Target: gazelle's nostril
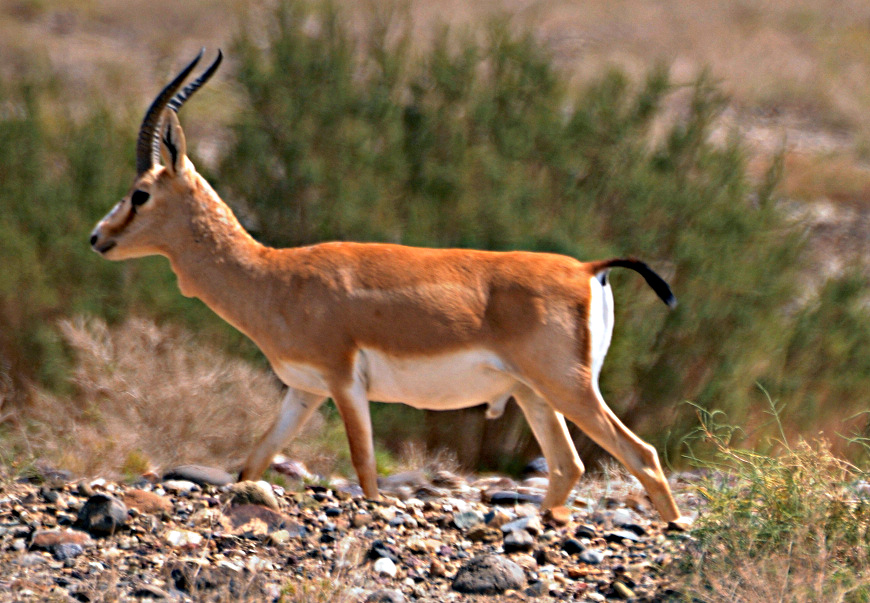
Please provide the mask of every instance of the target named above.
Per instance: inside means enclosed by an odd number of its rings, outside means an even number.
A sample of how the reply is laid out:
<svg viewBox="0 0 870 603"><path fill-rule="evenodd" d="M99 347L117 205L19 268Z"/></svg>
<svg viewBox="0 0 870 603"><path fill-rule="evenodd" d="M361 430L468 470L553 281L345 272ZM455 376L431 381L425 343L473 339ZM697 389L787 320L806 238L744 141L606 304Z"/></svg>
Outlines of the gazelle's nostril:
<svg viewBox="0 0 870 603"><path fill-rule="evenodd" d="M92 234L90 238L90 245L93 246L96 244L98 238L97 234Z"/></svg>

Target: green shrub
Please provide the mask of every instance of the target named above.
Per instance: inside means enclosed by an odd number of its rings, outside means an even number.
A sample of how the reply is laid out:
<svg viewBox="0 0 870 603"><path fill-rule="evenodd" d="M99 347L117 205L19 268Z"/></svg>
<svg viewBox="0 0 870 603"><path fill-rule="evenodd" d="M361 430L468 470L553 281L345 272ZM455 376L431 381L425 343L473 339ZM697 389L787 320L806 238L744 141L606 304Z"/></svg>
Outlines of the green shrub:
<svg viewBox="0 0 870 603"><path fill-rule="evenodd" d="M3 265L0 275L0 363L16 382L36 377L41 383L57 386L64 379L65 365L53 322L70 311L86 311L117 316L120 310L120 270L88 259L87 235L100 209L111 205L109 199L120 196L122 190L112 181L123 182L114 150L129 141L116 130L107 112L97 110L78 126L64 115L52 116L52 126L41 112L41 100L49 95L49 82L23 84L19 90L0 89L0 106L8 109L0 114L0 136L4 141L0 153L0 255ZM113 290L117 290L109 300L103 296Z"/></svg>
<svg viewBox="0 0 870 603"><path fill-rule="evenodd" d="M804 250L802 231L777 200L778 162L761 184L749 182L745 150L737 136L714 144L710 138L725 99L705 73L684 90L691 97L677 120L666 121L660 106L676 90L662 65L637 82L614 69L572 91L539 41L502 19L461 34L442 28L430 44L417 44L402 13L372 15L368 27L349 24L337 4L278 1L265 36L243 27L231 50L238 69L222 76L238 81L245 109L232 117L232 140L222 149L210 179L258 238L271 245L301 245L328 239L391 241L418 245L554 251L585 259L634 254L648 261L671 282L681 306L669 313L638 277L615 272L617 331L601 380L606 399L634 430L671 452L695 420L680 402L689 399L705 408L725 409L737 422L752 424L760 418L756 382L790 404L782 420L787 430L866 431L865 396L870 375L865 276L860 267L815 289L807 286L800 271ZM166 262L158 257L115 265L91 253L86 242L93 224L123 195L131 180L136 119L99 105L74 120L51 77L0 87L0 379L4 400L33 383L62 391L70 369L69 352L57 334L57 319L90 313L116 324L131 313L179 323L248 357L261 357L200 303L181 296ZM509 409L501 423L487 425L479 447L493 461L509 467L536 448L528 431L521 432L519 413ZM403 421L390 406L375 409L376 423L396 426L383 436L394 451L399 440L424 437L419 419ZM424 418L427 427L458 420L450 414ZM473 465L483 460L479 454L462 462ZM592 450L578 439L584 457ZM858 416L845 430L841 421Z"/></svg>
<svg viewBox="0 0 870 603"><path fill-rule="evenodd" d="M175 279L164 260L155 258L121 264L104 261L90 250L88 237L95 224L126 192L135 171L132 162L136 128L99 105L81 119L74 119L56 99L50 76L0 89L0 186L0 378L9 380L17 394L8 396L20 399L31 381L55 390L65 388L71 359L58 334L57 320L82 314L98 315L115 323L133 310L183 322L219 333L229 333L201 304L178 295ZM225 335L225 341L238 341L240 337Z"/></svg>
<svg viewBox="0 0 870 603"><path fill-rule="evenodd" d="M743 149L735 137L723 145L710 143L711 131L725 101L715 85L703 73L694 85L686 114L659 137L652 136L663 100L673 89L664 67L655 68L637 85L619 71L610 71L572 96L545 50L528 33L515 33L504 20L488 24L482 36L456 35L444 29L427 50L408 52L409 26L400 20L380 19L366 32L356 34L333 5L284 2L278 4L265 43L242 32L233 49L241 64L238 77L247 99L221 164L219 189L246 214L247 222L262 240L275 245L295 245L330 239L394 241L417 245L558 251L584 259L633 254L648 260L670 279L682 305L670 315L639 279L616 275L617 335L603 377L604 394L627 421L661 446L667 442L661 424L674 424L675 434L684 433L693 423L689 412L677 417L677 402L687 399L740 411L751 401L754 384L776 364L792 319L782 310L797 297L795 266L803 245L773 198L775 170L757 187L748 182ZM493 429L487 446L501 452L502 432ZM431 420L455 421L449 415Z"/></svg>

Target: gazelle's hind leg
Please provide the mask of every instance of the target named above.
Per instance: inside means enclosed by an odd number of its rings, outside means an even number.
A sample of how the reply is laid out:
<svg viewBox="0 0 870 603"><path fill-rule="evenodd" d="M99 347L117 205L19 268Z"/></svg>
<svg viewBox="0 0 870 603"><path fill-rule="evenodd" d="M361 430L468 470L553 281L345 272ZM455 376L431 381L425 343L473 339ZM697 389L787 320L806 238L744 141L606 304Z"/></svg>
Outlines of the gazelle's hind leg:
<svg viewBox="0 0 870 603"><path fill-rule="evenodd" d="M646 490L654 506L664 521L678 522L681 516L661 467L656 450L639 438L620 421L607 405L594 385L591 385L582 395L568 402L563 398L553 399L554 405L594 441L624 465L641 483Z"/></svg>
<svg viewBox="0 0 870 603"><path fill-rule="evenodd" d="M274 456L290 439L296 435L324 401L325 397L289 388L283 400L279 415L270 429L259 441L247 459L240 474L239 480L250 480L259 478L268 467Z"/></svg>
<svg viewBox="0 0 870 603"><path fill-rule="evenodd" d="M563 416L555 411L547 402L528 388L524 386L514 392L514 396L523 412L538 442L547 461L549 470L549 484L546 496L541 505L541 511L564 504L572 489L583 473L584 468L571 439Z"/></svg>

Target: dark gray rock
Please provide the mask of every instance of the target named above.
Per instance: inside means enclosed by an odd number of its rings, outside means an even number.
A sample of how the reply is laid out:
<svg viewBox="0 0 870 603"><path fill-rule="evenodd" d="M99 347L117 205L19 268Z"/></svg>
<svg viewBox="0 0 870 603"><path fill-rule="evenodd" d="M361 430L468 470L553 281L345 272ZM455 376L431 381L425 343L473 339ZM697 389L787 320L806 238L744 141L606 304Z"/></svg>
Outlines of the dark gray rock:
<svg viewBox="0 0 870 603"><path fill-rule="evenodd" d="M48 558L38 553L28 553L16 558L15 563L23 567L33 567L42 565L48 562Z"/></svg>
<svg viewBox="0 0 870 603"><path fill-rule="evenodd" d="M53 547L52 554L55 559L59 561L64 561L68 559L72 559L82 554L84 550L82 546L74 543L63 543Z"/></svg>
<svg viewBox="0 0 870 603"><path fill-rule="evenodd" d="M534 548L534 539L526 530L518 529L508 533L505 537L503 545L505 552L528 552Z"/></svg>
<svg viewBox="0 0 870 603"><path fill-rule="evenodd" d="M453 519L453 523L459 530L466 530L483 522L483 517L478 511L468 511L454 515Z"/></svg>
<svg viewBox="0 0 870 603"><path fill-rule="evenodd" d="M163 480L183 480L192 482L201 486L207 485L222 486L235 482L234 477L225 471L221 469L192 464L176 466L163 474Z"/></svg>
<svg viewBox="0 0 870 603"><path fill-rule="evenodd" d="M534 504L540 504L544 498L542 496L510 491L498 491L490 494L490 503L494 505L514 505L527 503Z"/></svg>
<svg viewBox="0 0 870 603"><path fill-rule="evenodd" d="M471 559L460 567L451 587L458 592L470 594L500 594L507 590L523 589L526 582L522 568L517 564L504 557L493 555L486 555Z"/></svg>
<svg viewBox="0 0 870 603"><path fill-rule="evenodd" d="M571 538L564 541L562 545L562 550L566 551L569 555L578 555L585 551L586 547L576 539Z"/></svg>
<svg viewBox="0 0 870 603"><path fill-rule="evenodd" d="M579 525L576 529L574 535L579 538L585 538L592 539L596 537L597 533L594 527L587 525Z"/></svg>
<svg viewBox="0 0 870 603"><path fill-rule="evenodd" d="M535 599L547 596L549 594L549 590L548 583L542 581L538 581L531 584L524 592L526 595Z"/></svg>
<svg viewBox="0 0 870 603"><path fill-rule="evenodd" d="M605 533L604 538L607 542L616 543L622 543L623 540L627 540L633 542L638 542L642 539L635 533L627 530L621 530L617 531Z"/></svg>
<svg viewBox="0 0 870 603"><path fill-rule="evenodd" d="M646 536L647 532L646 528L638 524L634 523L625 524L621 527L625 530L633 533L638 536Z"/></svg>
<svg viewBox="0 0 870 603"><path fill-rule="evenodd" d="M56 504L60 499L60 494L55 490L53 490L45 486L43 486L40 490L39 494L46 502L52 504Z"/></svg>
<svg viewBox="0 0 870 603"><path fill-rule="evenodd" d="M506 534L518 530L524 530L533 535L538 535L543 531L543 527L538 516L524 516L502 525L500 529Z"/></svg>
<svg viewBox="0 0 870 603"><path fill-rule="evenodd" d="M592 549L587 549L580 554L579 558L582 562L593 565L597 565L601 563L604 559L604 554L598 550Z"/></svg>
<svg viewBox="0 0 870 603"><path fill-rule="evenodd" d="M170 593L156 586L148 584L141 584L134 589L132 593L133 597L141 599L167 599L171 597Z"/></svg>
<svg viewBox="0 0 870 603"><path fill-rule="evenodd" d="M522 473L523 477L536 476L547 476L549 472L547 462L545 458L542 456L532 460L523 468Z"/></svg>
<svg viewBox="0 0 870 603"><path fill-rule="evenodd" d="M42 461L36 461L31 468L20 477L17 481L22 483L43 484L47 484L53 487L62 485L72 480L72 474L68 471L54 467Z"/></svg>
<svg viewBox="0 0 870 603"><path fill-rule="evenodd" d="M630 531L639 536L643 536L647 534L647 532L645 528L637 523L636 515L628 509L618 509L613 512L612 519L613 525L624 530Z"/></svg>
<svg viewBox="0 0 870 603"><path fill-rule="evenodd" d="M111 535L125 526L127 519L127 509L123 502L112 496L105 494L95 494L88 499L79 512L75 526L87 531L93 536L104 536Z"/></svg>
<svg viewBox="0 0 870 603"><path fill-rule="evenodd" d="M382 589L372 592L365 600L366 603L405 603L406 600L402 592L394 589Z"/></svg>
<svg viewBox="0 0 870 603"><path fill-rule="evenodd" d="M376 560L380 558L387 558L397 564L399 560L399 555L396 549L380 540L375 540L368 552L368 558L372 560Z"/></svg>

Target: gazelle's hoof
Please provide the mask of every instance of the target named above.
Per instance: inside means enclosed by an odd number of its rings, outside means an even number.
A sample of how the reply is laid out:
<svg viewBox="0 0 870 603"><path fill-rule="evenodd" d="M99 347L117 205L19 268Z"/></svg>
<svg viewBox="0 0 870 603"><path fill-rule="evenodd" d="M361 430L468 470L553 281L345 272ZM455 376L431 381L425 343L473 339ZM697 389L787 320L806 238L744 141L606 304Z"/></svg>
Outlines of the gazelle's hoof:
<svg viewBox="0 0 870 603"><path fill-rule="evenodd" d="M672 531L683 532L687 531L691 528L694 521L691 517L685 516L681 516L675 520L669 521L667 525L667 531Z"/></svg>

